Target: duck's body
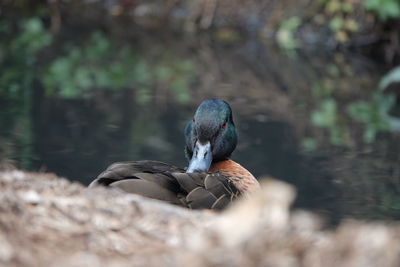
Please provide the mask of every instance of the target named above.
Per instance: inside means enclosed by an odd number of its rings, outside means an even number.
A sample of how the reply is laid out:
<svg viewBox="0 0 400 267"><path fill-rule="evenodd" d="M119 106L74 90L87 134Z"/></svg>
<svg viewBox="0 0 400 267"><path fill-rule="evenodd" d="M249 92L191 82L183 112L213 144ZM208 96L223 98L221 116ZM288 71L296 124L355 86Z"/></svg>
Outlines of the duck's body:
<svg viewBox="0 0 400 267"><path fill-rule="evenodd" d="M212 99L203 102L197 110L193 120L189 121L185 129L185 136L186 144L185 151L190 163L186 170L162 162L152 161L121 162L112 164L91 183L90 187L99 185L115 187L127 192L139 194L148 197L165 201L174 204L190 208L197 208L220 209L224 208L233 200L241 195L245 195L259 188L259 183L250 172L239 164L229 159L230 155L236 147L237 137L230 107L224 100Z"/></svg>
<svg viewBox="0 0 400 267"><path fill-rule="evenodd" d="M168 164L156 161L144 161L122 162L112 164L91 183L90 187L102 185L118 188L128 193L133 193L160 200L173 204L194 209L223 209L239 196L245 195L259 188L258 182L251 173L237 163L231 160L226 160L212 165L208 173L204 172L186 173L185 170Z"/></svg>

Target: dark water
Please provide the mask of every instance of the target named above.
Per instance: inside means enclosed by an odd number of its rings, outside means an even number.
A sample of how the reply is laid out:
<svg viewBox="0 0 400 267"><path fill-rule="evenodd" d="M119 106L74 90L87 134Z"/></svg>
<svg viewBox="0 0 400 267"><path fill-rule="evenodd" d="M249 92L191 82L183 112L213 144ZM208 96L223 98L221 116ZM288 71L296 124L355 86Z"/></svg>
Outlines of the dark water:
<svg viewBox="0 0 400 267"><path fill-rule="evenodd" d="M1 43L1 49L8 52L1 62L3 70L0 82L2 86L0 97L0 151L4 167L11 163L21 169L47 171L87 184L111 163L116 161L149 159L163 161L183 167L187 164L184 154L183 127L201 101L213 97L223 98L231 103L239 133L239 144L232 157L258 177L272 176L295 185L298 191L296 206L313 209L336 220L347 216L368 219L400 219L400 143L398 134L389 131L377 115L377 109L384 104L379 96L374 97L379 80L383 73L382 68L370 60L356 55L318 51L283 51L257 40L238 39L233 42L209 36L199 37L142 33L138 36L122 35L87 27L74 36L76 29L73 24L54 36L37 20L30 20L20 27L19 35L11 36Z"/></svg>
<svg viewBox="0 0 400 267"><path fill-rule="evenodd" d="M187 162L184 156L184 149L183 129L188 119L192 118L197 105L185 105L172 103L161 106L151 103L141 106L136 105L133 91L128 90L115 93L100 92L96 100L62 100L46 99L40 94L34 97L32 117L33 131L32 150L34 151L29 159L31 168L51 171L69 178L88 184L100 171L113 161L149 159L159 160L180 166L186 166ZM235 113L235 119L239 132L240 142L233 158L242 163L258 176L269 174L288 179L296 174L299 170L298 162L300 158L296 151L296 142L290 127L287 123L279 121L261 121L254 116ZM111 110L102 106L103 100Z"/></svg>

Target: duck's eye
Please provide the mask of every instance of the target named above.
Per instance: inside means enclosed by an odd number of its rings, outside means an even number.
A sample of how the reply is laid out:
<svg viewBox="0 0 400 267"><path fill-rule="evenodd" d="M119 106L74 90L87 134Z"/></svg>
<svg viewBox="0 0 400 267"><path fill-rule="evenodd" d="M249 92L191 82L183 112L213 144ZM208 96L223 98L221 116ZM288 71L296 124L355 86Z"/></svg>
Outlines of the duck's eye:
<svg viewBox="0 0 400 267"><path fill-rule="evenodd" d="M192 119L193 123L195 123L195 118Z"/></svg>
<svg viewBox="0 0 400 267"><path fill-rule="evenodd" d="M226 122L220 126L222 129L225 129L226 127Z"/></svg>

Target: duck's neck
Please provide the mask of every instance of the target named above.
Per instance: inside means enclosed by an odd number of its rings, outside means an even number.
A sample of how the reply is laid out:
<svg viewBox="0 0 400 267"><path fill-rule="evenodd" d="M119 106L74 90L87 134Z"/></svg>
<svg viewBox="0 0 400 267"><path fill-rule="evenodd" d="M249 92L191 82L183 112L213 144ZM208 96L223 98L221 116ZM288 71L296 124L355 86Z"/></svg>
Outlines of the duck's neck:
<svg viewBox="0 0 400 267"><path fill-rule="evenodd" d="M260 188L259 184L255 177L246 169L238 163L232 160L226 160L213 163L210 168L209 172L221 173L220 174L230 177L229 178L238 189L242 193L249 193L254 191Z"/></svg>

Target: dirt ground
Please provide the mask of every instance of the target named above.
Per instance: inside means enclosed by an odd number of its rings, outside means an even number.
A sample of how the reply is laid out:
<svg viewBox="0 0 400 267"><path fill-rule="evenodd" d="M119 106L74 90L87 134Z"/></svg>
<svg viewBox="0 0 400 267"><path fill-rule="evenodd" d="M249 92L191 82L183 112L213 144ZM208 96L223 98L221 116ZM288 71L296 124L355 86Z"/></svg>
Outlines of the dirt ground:
<svg viewBox="0 0 400 267"><path fill-rule="evenodd" d="M27 173L15 170L0 172L0 266L212 266L366 266L397 266L400 261L400 226L378 222L344 221L334 230L324 229L323 220L317 216L305 211L289 211L295 194L291 186L275 180L266 180L261 191L250 198L241 200L224 212L219 214L208 211L192 211L137 196L101 188L90 189L51 174Z"/></svg>

